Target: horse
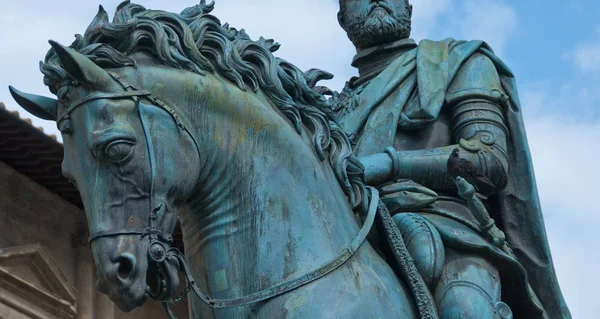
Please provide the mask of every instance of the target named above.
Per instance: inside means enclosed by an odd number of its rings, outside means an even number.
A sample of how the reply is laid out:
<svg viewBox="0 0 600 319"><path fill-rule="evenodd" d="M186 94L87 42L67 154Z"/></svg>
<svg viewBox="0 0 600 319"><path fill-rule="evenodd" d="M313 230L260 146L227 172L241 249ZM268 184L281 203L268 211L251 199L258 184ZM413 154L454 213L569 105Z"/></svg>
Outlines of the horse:
<svg viewBox="0 0 600 319"><path fill-rule="evenodd" d="M126 1L119 6L111 23L102 6L83 36L78 35L69 48L51 40L52 47L41 66L45 81L57 100L10 89L15 100L33 115L56 122L64 141L63 175L78 188L84 204L98 277L97 289L108 296L122 311L129 312L151 298L168 301L179 288L179 268L188 269L190 282L204 298L189 297L192 318L323 318L418 317L411 290L365 238L370 229L377 192L364 184L363 166L353 154L348 138L340 128L316 82L331 75L319 70L300 71L297 67L273 55L279 44L262 38L255 42L245 33L221 24L217 18L209 14L215 4L202 2L177 14L148 9ZM169 257L173 233L178 217L182 227L186 259Z"/></svg>

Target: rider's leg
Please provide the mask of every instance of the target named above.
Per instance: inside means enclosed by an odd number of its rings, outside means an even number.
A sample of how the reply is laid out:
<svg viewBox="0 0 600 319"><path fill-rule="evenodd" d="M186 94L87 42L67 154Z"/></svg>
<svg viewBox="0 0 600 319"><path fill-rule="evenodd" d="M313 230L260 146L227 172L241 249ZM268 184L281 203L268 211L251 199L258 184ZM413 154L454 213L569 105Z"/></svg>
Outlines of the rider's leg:
<svg viewBox="0 0 600 319"><path fill-rule="evenodd" d="M446 263L440 279L435 290L434 294L440 318L449 319L459 318L470 319L504 319L513 318L507 305L501 302L501 284L498 269L490 262L484 258L470 253L461 253L447 247L446 252Z"/></svg>
<svg viewBox="0 0 600 319"><path fill-rule="evenodd" d="M443 242L438 231L426 218L415 213L399 213L392 217L400 231L408 251L412 257L416 267L423 279L430 289L434 289L436 284L439 280L444 266L445 258L445 250Z"/></svg>

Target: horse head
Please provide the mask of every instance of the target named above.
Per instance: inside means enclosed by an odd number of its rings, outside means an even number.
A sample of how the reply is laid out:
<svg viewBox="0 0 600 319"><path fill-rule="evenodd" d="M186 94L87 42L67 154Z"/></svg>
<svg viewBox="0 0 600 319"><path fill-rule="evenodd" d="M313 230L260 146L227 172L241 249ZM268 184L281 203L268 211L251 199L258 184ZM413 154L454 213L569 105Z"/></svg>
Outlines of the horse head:
<svg viewBox="0 0 600 319"><path fill-rule="evenodd" d="M159 254L165 252L172 240L171 236L177 221L176 207L192 192L198 176L198 150L191 136L184 131L167 110L158 106L156 100L150 100L151 93L124 84L116 73L106 71L78 52L51 41L52 46L71 80L62 82L57 88L58 100L24 93L11 87L10 91L17 102L31 113L45 119L55 120L62 134L64 146L63 175L78 188L85 207L94 259L98 270L97 288L109 296L125 312L142 304L148 296L164 300L177 290L179 264L174 260L162 263L148 263L156 249Z"/></svg>

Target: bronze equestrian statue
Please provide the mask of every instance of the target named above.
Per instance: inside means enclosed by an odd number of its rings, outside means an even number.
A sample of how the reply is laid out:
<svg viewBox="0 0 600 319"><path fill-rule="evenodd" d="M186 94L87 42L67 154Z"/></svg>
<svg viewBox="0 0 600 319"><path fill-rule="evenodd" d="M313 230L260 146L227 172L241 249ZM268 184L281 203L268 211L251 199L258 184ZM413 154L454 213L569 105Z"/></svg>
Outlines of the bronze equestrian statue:
<svg viewBox="0 0 600 319"><path fill-rule="evenodd" d="M410 39L412 8L408 0L340 0L339 22L356 48L357 53L351 62L360 75L349 80L341 93L333 96L335 112L344 130L351 138L355 154L361 158L366 167L367 183L380 187L382 197L393 215L416 265L432 293L440 318L499 318L493 313L511 310L515 318L571 318L561 293L555 274L546 235L514 77L510 70L493 52L485 42L448 39L441 41L422 40L419 44ZM459 196L453 174L447 170L447 162L454 149L475 166L493 185L482 183L480 188L493 193L483 200L484 208L496 220L484 225L467 202Z"/></svg>
<svg viewBox="0 0 600 319"><path fill-rule="evenodd" d="M378 202L378 191L365 186L363 168L352 152L349 141L337 125L326 98L312 89L317 80L331 76L319 70L303 71L272 54L279 45L263 38L253 42L246 33L223 25L210 13L214 6L204 1L177 14L148 9L126 1L119 6L111 23L102 7L88 28L69 48L51 40L52 48L41 65L44 81L57 100L10 89L17 102L35 116L56 121L64 142L63 174L78 187L85 207L93 256L98 272L97 290L108 295L123 311L130 311L150 298L164 301L166 311L177 290L179 268L185 271L190 289L196 294L189 298L192 318L363 317L417 317L410 290L365 239L373 223ZM170 245L177 218L182 222L186 259Z"/></svg>
<svg viewBox="0 0 600 319"><path fill-rule="evenodd" d="M268 39L251 40L245 31L229 27L210 14L215 4L204 1L177 14L148 9L126 1L119 5L111 22L102 6L88 28L68 47L50 40L51 48L40 66L46 84L57 100L9 89L19 105L40 118L56 121L64 142L63 174L76 185L84 203L98 277L97 288L111 298L123 311L130 311L150 298L162 301L168 316L173 317L169 305L178 300L179 270L185 273L191 315L195 318L439 318L504 318L569 317L553 274L512 75L483 42L425 42L417 47L394 27L381 28L368 17L392 21L401 14L410 19L410 8L402 1L341 1L340 21L356 41L360 55L355 61L363 76L351 81L343 93L327 100L329 91L315 84L332 76L315 68L305 72L272 54L280 45ZM449 151L456 146L495 183L499 192L482 201L475 194L473 186L459 176L454 181L444 169ZM186 256L173 247L171 234L179 217L182 226ZM356 32L379 29L375 44L357 40ZM543 279L548 291L538 290Z"/></svg>

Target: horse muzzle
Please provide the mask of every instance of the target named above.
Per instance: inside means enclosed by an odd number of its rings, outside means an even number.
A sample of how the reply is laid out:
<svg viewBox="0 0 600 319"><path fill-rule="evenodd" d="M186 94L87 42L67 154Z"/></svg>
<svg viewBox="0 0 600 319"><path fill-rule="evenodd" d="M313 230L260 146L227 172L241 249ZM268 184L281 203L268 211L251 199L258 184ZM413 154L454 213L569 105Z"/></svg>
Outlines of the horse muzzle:
<svg viewBox="0 0 600 319"><path fill-rule="evenodd" d="M106 294L123 312L128 312L142 305L149 297L147 286L147 280L148 260L143 247L147 247L148 243L144 240L140 240L138 236L129 236L125 235L111 238L103 238L93 243L93 248L97 271L97 288L101 293Z"/></svg>

